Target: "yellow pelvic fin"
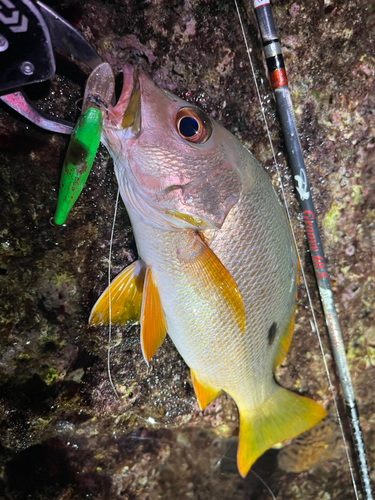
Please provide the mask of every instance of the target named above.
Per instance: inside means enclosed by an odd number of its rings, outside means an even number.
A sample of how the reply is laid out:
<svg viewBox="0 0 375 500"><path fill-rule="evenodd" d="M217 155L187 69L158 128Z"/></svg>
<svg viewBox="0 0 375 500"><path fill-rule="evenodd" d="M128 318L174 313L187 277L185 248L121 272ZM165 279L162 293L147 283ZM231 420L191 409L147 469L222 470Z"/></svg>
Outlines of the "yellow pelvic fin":
<svg viewBox="0 0 375 500"><path fill-rule="evenodd" d="M295 309L294 309L290 322L288 326L282 336L281 336L279 345L273 363L273 369L275 370L277 366L279 366L284 360L286 356L290 346L292 340L294 328L295 313Z"/></svg>
<svg viewBox="0 0 375 500"><path fill-rule="evenodd" d="M322 407L312 400L298 395L278 386L276 392L264 403L258 408L249 412L244 408L239 408L240 420L239 445L237 455L238 468L241 476L245 477L256 459L272 446L277 443L294 437L308 430L326 415L326 411Z"/></svg>
<svg viewBox="0 0 375 500"><path fill-rule="evenodd" d="M151 268L147 267L144 285L144 289L141 314L141 346L143 355L146 362L148 365L150 360L162 343L166 335L166 323L159 296L158 291L153 279Z"/></svg>
<svg viewBox="0 0 375 500"><path fill-rule="evenodd" d="M200 409L202 410L220 394L221 390L215 389L204 385L199 382L196 378L195 374L191 368L191 377L194 389L199 405Z"/></svg>
<svg viewBox="0 0 375 500"><path fill-rule="evenodd" d="M185 269L195 280L197 296L204 300L208 298L213 299L224 300L226 307L228 307L235 322L236 322L241 334L244 333L246 318L245 307L240 293L234 280L216 255L204 241L201 235L197 234L195 238L191 240L191 244L187 245L184 243L178 251L178 256L181 263Z"/></svg>
<svg viewBox="0 0 375 500"><path fill-rule="evenodd" d="M89 326L96 326L109 324L109 309L111 309L111 323L117 325L124 325L128 323L135 323L139 321L141 311L143 284L145 273L145 265L140 261L136 261L127 267L112 281L110 285L99 298L92 309L89 320ZM111 304L109 305L109 295Z"/></svg>

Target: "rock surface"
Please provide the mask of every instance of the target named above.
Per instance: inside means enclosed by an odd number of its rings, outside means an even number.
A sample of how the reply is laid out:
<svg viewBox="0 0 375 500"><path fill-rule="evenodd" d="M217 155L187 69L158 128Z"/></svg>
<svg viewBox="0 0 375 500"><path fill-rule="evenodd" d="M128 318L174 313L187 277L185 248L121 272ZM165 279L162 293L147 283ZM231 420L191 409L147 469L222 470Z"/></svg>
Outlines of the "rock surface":
<svg viewBox="0 0 375 500"><path fill-rule="evenodd" d="M86 326L90 310L107 283L110 236L117 190L112 164L104 148L100 151L85 189L63 228L51 223L56 203L59 177L68 138L40 130L0 105L0 185L2 204L0 236L0 441L0 498L15 500L141 499L264 500L271 498L264 481L279 500L296 499L348 500L354 498L348 465L316 334L312 332L305 288L300 286L295 334L290 352L276 374L281 385L318 400L330 413L318 427L261 457L245 481L238 476L235 461L238 426L237 409L231 399L223 394L202 413L198 410L187 368L168 338L147 367L141 356L138 328L112 330L111 374L121 400L116 399L107 374L108 330ZM321 228L360 414L371 475L375 480L375 403L371 394L375 383L375 286L374 263L375 186L374 53L375 18L373 2L346 0L273 0L273 10L285 60L305 158ZM204 109L235 134L265 166L280 191L234 5L216 0L157 0L151 2L50 0L45 2L76 26L118 73L128 59L141 64L157 83ZM339 390L289 171L283 160L284 145L260 49L256 22L249 5L241 8L274 148L278 160L311 293L336 396ZM29 88L30 95L45 111L73 120L86 75L60 60L54 81ZM120 202L112 253L112 277L136 258L136 250L126 213Z"/></svg>

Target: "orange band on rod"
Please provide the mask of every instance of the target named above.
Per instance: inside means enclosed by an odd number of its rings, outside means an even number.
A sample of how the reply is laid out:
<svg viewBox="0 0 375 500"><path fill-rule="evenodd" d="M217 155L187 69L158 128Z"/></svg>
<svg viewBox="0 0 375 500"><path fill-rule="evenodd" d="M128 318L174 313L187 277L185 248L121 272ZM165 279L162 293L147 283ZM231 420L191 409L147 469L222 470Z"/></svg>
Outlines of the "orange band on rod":
<svg viewBox="0 0 375 500"><path fill-rule="evenodd" d="M287 84L287 78L285 68L280 68L270 73L270 77L271 85L273 89L276 89Z"/></svg>

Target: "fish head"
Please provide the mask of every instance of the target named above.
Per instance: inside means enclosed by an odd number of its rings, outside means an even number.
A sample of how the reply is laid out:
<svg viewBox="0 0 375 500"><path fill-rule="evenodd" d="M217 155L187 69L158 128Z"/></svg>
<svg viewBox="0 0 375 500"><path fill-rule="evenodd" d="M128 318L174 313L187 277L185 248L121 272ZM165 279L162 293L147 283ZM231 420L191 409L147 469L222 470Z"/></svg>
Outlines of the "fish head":
<svg viewBox="0 0 375 500"><path fill-rule="evenodd" d="M142 70L126 65L123 70L124 80L122 93L116 106L109 110L104 122L102 140L113 157L121 194L126 205L137 212L146 222L163 229L220 229L231 208L239 201L244 183L244 169L240 168L244 148L231 134L196 106L186 102L156 85Z"/></svg>

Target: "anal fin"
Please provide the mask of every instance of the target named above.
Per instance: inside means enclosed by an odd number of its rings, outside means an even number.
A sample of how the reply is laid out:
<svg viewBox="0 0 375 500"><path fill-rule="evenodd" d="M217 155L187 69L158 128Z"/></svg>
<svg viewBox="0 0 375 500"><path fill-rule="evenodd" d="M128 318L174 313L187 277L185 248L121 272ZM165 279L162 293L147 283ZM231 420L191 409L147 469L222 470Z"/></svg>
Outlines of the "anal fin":
<svg viewBox="0 0 375 500"><path fill-rule="evenodd" d="M104 291L95 304L91 312L88 325L93 326L105 325L109 324L109 318L111 315L111 323L115 325L124 325L128 323L135 323L139 321L141 311L143 284L145 273L145 267L143 263L138 260L127 267L117 275L108 288Z"/></svg>
<svg viewBox="0 0 375 500"><path fill-rule="evenodd" d="M191 368L191 377L194 389L199 405L200 409L203 410L210 403L221 393L220 389L218 390L202 384L197 380L195 374Z"/></svg>
<svg viewBox="0 0 375 500"><path fill-rule="evenodd" d="M143 355L146 362L148 365L150 360L162 343L166 335L166 323L163 311L161 305L158 291L153 278L151 268L148 267L146 271L142 304L141 317L141 346Z"/></svg>
<svg viewBox="0 0 375 500"><path fill-rule="evenodd" d="M272 396L259 407L247 412L245 408L239 408L240 420L239 445L237 456L238 470L244 478L254 462L267 450L276 443L290 439L308 430L324 417L327 413L322 407L312 400L298 395L279 386Z"/></svg>

